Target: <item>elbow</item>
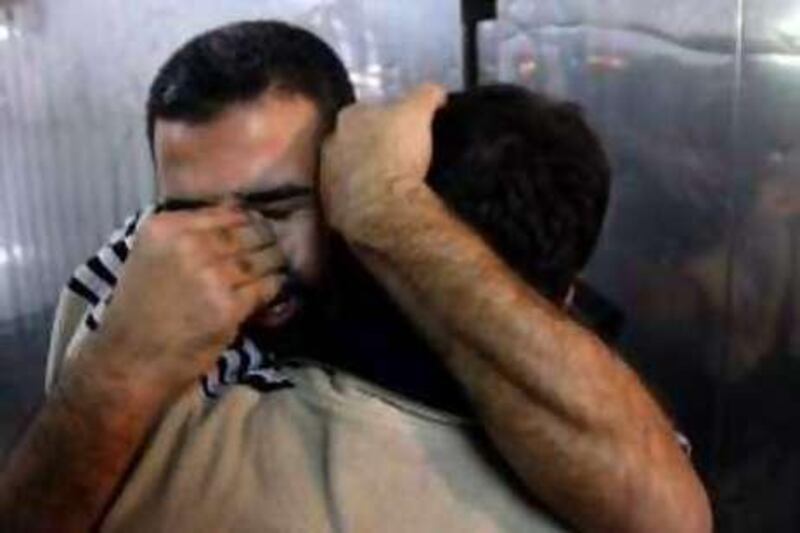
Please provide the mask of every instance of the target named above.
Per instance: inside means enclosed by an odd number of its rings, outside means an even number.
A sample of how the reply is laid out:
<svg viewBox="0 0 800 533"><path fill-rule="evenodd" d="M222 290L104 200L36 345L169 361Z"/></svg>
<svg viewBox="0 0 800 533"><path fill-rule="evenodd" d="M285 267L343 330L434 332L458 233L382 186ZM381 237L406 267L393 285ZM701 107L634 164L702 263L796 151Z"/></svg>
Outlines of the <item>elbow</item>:
<svg viewBox="0 0 800 533"><path fill-rule="evenodd" d="M695 507L693 513L690 517L689 526L687 529L688 532L707 533L711 533L713 530L713 516L710 505L707 498L703 498L702 506Z"/></svg>
<svg viewBox="0 0 800 533"><path fill-rule="evenodd" d="M713 515L709 499L707 494L699 479L694 477L694 487L687 490L679 504L675 506L675 510L673 514L673 522L676 526L674 531L684 531L687 533L711 533L713 529Z"/></svg>
<svg viewBox="0 0 800 533"><path fill-rule="evenodd" d="M590 503L582 505L568 504L554 507L564 519L578 530L593 533L711 533L713 529L713 518L708 497L702 484L691 468L682 472L663 472L659 475L652 471L640 471L640 476L629 476L624 480L619 478L606 484Z"/></svg>
<svg viewBox="0 0 800 533"><path fill-rule="evenodd" d="M660 480L651 480L651 486L646 489L637 490L625 507L622 527L615 530L633 533L651 532L678 533L711 533L713 529L713 517L709 498L701 482L690 466L687 472L674 476L666 476ZM655 487L652 483L659 483Z"/></svg>

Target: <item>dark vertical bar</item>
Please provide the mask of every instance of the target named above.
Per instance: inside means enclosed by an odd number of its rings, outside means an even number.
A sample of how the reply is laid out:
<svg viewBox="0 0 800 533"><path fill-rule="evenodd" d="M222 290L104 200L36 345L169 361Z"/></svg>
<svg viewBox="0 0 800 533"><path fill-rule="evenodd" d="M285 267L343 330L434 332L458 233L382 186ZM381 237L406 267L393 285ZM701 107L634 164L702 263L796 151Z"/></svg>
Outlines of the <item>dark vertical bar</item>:
<svg viewBox="0 0 800 533"><path fill-rule="evenodd" d="M477 42L477 25L481 20L492 19L496 17L496 6L497 0L462 0L463 47L464 79L464 88L467 89L474 87L478 84L478 71L479 73Z"/></svg>

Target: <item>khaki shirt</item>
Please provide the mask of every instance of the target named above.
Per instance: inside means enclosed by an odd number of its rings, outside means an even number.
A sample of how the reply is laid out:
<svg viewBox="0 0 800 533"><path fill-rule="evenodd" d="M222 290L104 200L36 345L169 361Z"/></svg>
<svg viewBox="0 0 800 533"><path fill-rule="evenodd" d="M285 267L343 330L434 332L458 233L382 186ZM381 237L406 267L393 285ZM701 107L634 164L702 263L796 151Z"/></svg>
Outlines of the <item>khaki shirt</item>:
<svg viewBox="0 0 800 533"><path fill-rule="evenodd" d="M539 532L564 530L534 502L480 438L473 423L421 405L346 374L305 363L283 369L295 387L264 392L244 385L227 386L216 399L204 395L199 385L191 389L166 412L148 439L102 525L102 531L237 532ZM90 306L65 290L56 315L48 362L47 383L48 389L68 363L70 347L88 332L83 319Z"/></svg>
<svg viewBox="0 0 800 533"><path fill-rule="evenodd" d="M239 384L226 389L217 400L206 398L197 387L179 400L162 419L104 523L103 531L372 532L484 532L563 531L549 516L537 508L482 444L473 427L464 420L417 405L348 375L311 365L285 369L295 387L264 393Z"/></svg>

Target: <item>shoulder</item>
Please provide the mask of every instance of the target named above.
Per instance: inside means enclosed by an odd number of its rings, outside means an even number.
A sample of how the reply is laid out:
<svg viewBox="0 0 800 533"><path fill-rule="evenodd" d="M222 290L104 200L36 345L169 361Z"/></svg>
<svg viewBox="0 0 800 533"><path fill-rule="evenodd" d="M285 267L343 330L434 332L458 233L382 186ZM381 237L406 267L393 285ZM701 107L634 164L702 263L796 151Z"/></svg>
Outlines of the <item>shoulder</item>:
<svg viewBox="0 0 800 533"><path fill-rule="evenodd" d="M77 267L62 290L59 299L51 332L45 381L45 391L49 392L59 377L72 349L84 335L98 327L101 315L112 293L122 269L132 247L136 232L142 221L154 212L154 206L148 206L128 217L119 228L113 231L103 246L85 262Z"/></svg>

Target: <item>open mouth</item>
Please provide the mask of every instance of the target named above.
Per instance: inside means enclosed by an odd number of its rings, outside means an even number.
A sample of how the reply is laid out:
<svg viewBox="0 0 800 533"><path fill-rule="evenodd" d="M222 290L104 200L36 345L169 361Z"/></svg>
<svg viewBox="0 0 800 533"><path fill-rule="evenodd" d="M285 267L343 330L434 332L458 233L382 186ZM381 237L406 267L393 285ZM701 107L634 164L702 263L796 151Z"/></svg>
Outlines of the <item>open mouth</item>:
<svg viewBox="0 0 800 533"><path fill-rule="evenodd" d="M296 275L288 271L289 278L280 291L267 305L259 314L260 322L271 328L280 327L290 320L301 310L303 299L301 295L303 291L302 286Z"/></svg>
<svg viewBox="0 0 800 533"><path fill-rule="evenodd" d="M263 322L270 327L277 327L281 326L287 322L297 314L301 307L300 299L297 296L289 294L279 299L277 299L268 305L261 314Z"/></svg>

